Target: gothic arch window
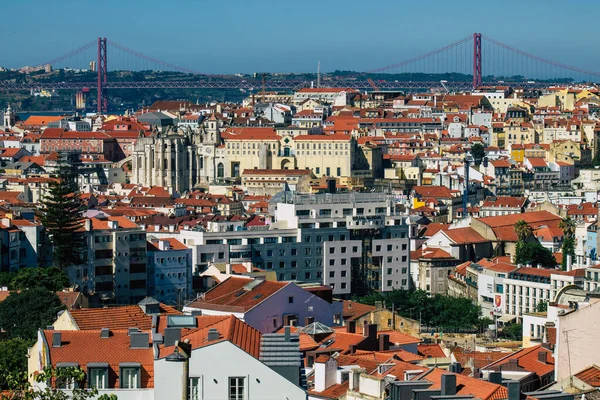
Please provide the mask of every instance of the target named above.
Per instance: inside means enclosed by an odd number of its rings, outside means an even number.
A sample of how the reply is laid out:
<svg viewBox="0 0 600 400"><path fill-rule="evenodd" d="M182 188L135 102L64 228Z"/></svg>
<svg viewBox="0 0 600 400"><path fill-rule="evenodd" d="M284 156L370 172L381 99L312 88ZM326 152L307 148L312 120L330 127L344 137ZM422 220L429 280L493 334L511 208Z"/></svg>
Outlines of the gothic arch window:
<svg viewBox="0 0 600 400"><path fill-rule="evenodd" d="M217 177L222 178L224 177L224 167L223 163L219 163L217 166Z"/></svg>

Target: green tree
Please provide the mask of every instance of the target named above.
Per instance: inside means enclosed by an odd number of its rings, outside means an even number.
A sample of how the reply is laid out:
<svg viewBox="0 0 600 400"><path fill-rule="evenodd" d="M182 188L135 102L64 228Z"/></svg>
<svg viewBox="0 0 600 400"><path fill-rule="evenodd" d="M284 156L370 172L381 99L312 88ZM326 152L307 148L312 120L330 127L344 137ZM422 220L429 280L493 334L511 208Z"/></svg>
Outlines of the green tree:
<svg viewBox="0 0 600 400"><path fill-rule="evenodd" d="M544 301L539 301L537 305L536 306L536 311L539 312L547 312L548 306L548 302Z"/></svg>
<svg viewBox="0 0 600 400"><path fill-rule="evenodd" d="M35 340L38 329L44 328L53 323L59 311L64 307L57 295L43 288L34 288L25 290L18 292L12 292L4 301L0 302L0 329L4 330L9 338L21 338L27 340Z"/></svg>
<svg viewBox="0 0 600 400"><path fill-rule="evenodd" d="M542 246L539 242L523 242L519 241L516 245L515 260L515 264L530 264L535 265L540 264L545 267L555 267L557 263L555 258L551 251Z"/></svg>
<svg viewBox="0 0 600 400"><path fill-rule="evenodd" d="M502 333L505 338L512 340L522 341L523 336L522 333L522 325L520 324L512 324L508 326L504 328L503 327Z"/></svg>
<svg viewBox="0 0 600 400"><path fill-rule="evenodd" d="M10 282L10 290L20 290L41 287L54 292L59 291L69 286L70 282L68 277L64 271L56 267L52 267L48 268L23 268L18 271Z"/></svg>
<svg viewBox="0 0 600 400"><path fill-rule="evenodd" d="M561 249L563 256L561 265L563 270L567 269L568 256L571 256L571 260L573 260L575 253L575 237L576 223L571 217L567 217L562 219L558 226L563 232L564 237Z"/></svg>
<svg viewBox="0 0 600 400"><path fill-rule="evenodd" d="M28 349L32 344L32 342L17 338L0 341L0 372L0 390L5 390L9 389L8 372L15 374L22 377L23 373L26 375L27 371L27 355Z"/></svg>
<svg viewBox="0 0 600 400"><path fill-rule="evenodd" d="M73 182L73 177L67 167L61 167L56 180L51 183L47 194L41 202L42 206L41 220L47 231L53 247L54 264L62 269L71 265L81 263L83 250L85 246L85 237L83 232L82 212L85 208Z"/></svg>
<svg viewBox="0 0 600 400"><path fill-rule="evenodd" d="M518 220L520 221L517 221L514 227L517 237L520 242L525 242L529 237L532 233L532 230L528 223L523 220Z"/></svg>
<svg viewBox="0 0 600 400"><path fill-rule="evenodd" d="M574 237L575 235L576 226L577 226L575 222L572 218L568 217L564 218L562 218L558 226L563 232L566 237Z"/></svg>
<svg viewBox="0 0 600 400"><path fill-rule="evenodd" d="M7 375L7 379L9 383L9 389L6 394L1 394L0 399L5 400L14 400L18 399L23 400L83 400L95 398L98 394L98 390L94 388L85 388L85 372L81 369L77 367L64 367L58 368L46 367L33 377L34 381L39 384L45 384L38 387L30 385L26 375L9 373ZM47 385L48 382L58 382L78 382L74 389L63 390L56 388L54 384ZM98 397L98 400L117 400L117 396L113 394L109 395L105 394Z"/></svg>
<svg viewBox="0 0 600 400"><path fill-rule="evenodd" d="M477 166L481 164L485 155L485 150L483 145L479 143L476 143L471 146L470 152Z"/></svg>
<svg viewBox="0 0 600 400"><path fill-rule="evenodd" d="M461 329L476 329L480 324L481 309L468 298L457 298L449 296L440 295L430 296L423 290L409 291L399 290L395 290L384 294L374 293L358 299L359 302L372 305L379 301L385 301L388 309L394 308L401 316L421 321L425 325L435 326L450 330Z"/></svg>

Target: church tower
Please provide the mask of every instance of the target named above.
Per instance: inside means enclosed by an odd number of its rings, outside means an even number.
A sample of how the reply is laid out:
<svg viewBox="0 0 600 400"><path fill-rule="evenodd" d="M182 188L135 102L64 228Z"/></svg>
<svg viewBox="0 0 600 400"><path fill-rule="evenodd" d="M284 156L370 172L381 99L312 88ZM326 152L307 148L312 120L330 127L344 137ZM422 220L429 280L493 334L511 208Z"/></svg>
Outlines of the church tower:
<svg viewBox="0 0 600 400"><path fill-rule="evenodd" d="M15 115L11 108L9 103L7 108L4 112L4 127L5 129L12 128L15 124Z"/></svg>
<svg viewBox="0 0 600 400"><path fill-rule="evenodd" d="M205 132L204 143L208 145L212 145L216 146L220 145L220 139L219 122L214 113L213 112L205 123Z"/></svg>

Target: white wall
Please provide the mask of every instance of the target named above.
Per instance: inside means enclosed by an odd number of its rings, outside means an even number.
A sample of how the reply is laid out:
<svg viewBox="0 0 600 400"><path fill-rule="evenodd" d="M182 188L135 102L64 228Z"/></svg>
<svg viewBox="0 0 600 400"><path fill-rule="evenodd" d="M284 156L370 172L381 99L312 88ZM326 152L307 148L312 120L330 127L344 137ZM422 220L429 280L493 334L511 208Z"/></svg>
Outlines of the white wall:
<svg viewBox="0 0 600 400"><path fill-rule="evenodd" d="M263 333L269 333L283 326L283 314L296 314L298 317L298 325L304 326L305 317L314 317L314 320L322 323L328 326L334 325L333 318L333 309L334 305L303 289L294 284L289 284L265 300L258 306L246 312L244 317L246 323ZM278 318L277 327L274 328L273 319ZM289 296L294 296L294 303L289 303Z"/></svg>
<svg viewBox="0 0 600 400"><path fill-rule="evenodd" d="M202 387L199 391L201 400L228 399L228 377L245 377L246 400L269 400L273 399L306 400L306 394L304 390L289 381L265 365L230 342L224 341L194 350L189 362L189 377L199 377ZM156 399L181 399L181 391L180 386L182 370L177 370L175 366L182 363L172 363L160 358L155 363L155 383Z"/></svg>

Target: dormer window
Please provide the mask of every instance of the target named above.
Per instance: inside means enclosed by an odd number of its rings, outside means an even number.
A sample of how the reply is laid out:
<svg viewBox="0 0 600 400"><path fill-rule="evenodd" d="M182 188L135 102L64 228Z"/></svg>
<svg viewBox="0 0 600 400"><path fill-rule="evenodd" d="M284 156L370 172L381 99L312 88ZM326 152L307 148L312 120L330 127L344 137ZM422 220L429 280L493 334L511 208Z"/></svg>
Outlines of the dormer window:
<svg viewBox="0 0 600 400"><path fill-rule="evenodd" d="M88 363L87 366L88 387L98 389L106 389L109 387L108 382L108 363Z"/></svg>
<svg viewBox="0 0 600 400"><path fill-rule="evenodd" d="M120 372L119 376L120 380L120 388L125 389L139 389L141 386L141 363L121 363L119 367L120 367Z"/></svg>

